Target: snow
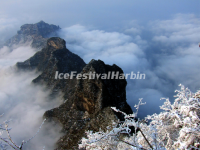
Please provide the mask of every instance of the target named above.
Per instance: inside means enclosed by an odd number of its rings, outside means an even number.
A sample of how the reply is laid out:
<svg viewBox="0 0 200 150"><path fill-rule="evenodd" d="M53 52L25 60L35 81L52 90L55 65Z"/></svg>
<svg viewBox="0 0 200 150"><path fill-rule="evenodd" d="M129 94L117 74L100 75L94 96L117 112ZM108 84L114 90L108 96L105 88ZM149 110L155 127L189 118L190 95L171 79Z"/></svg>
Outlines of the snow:
<svg viewBox="0 0 200 150"><path fill-rule="evenodd" d="M169 99L164 98L160 98L165 100L164 104L160 107L163 111L158 114L148 115L145 119L145 121L150 121L150 123L148 124L139 121L135 121L133 117L137 117L138 110L140 105L144 105L146 103L142 103L142 99L140 99L138 105L136 105L137 112L133 114L129 115L113 107L112 108L114 111L119 112L125 115L125 121L122 123L117 122L111 127L105 132L101 131L93 133L88 131L87 133L87 138L83 138L81 144L79 144L79 148L94 149L108 150L109 149L113 150L130 149L134 150L137 149L156 149L163 150L180 149L180 150L193 148L200 149L200 91L193 93L187 88L180 84L181 90L176 90L177 94L175 95L176 99L172 105ZM131 130L130 131L129 126L133 126L137 129L138 127L139 131L137 134L130 134ZM126 133L127 136L123 136L126 135L121 133ZM92 139L96 139L95 141Z"/></svg>

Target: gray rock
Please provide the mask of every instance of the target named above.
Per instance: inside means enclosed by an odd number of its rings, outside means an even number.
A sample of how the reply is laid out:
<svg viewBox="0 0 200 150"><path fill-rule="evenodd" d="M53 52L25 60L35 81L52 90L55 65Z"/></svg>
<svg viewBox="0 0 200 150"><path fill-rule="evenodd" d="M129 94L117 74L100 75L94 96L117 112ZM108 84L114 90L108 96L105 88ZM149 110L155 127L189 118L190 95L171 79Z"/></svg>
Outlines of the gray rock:
<svg viewBox="0 0 200 150"><path fill-rule="evenodd" d="M45 112L44 117L50 120L59 121L63 125L63 129L65 133L65 136L61 137L57 144L57 150L74 149L78 149L78 144L83 136L85 136L85 131L92 130L97 132L100 128L106 130L106 126L112 126L112 120L117 121L118 119L123 120L123 116L113 111L110 107L116 107L121 110L128 114L132 113L131 107L127 104L126 99L126 87L127 83L125 79L100 79L94 78L96 79L78 79L74 90L68 98L66 102L57 108L50 110ZM103 74L103 73L108 74L108 71L118 71L121 73L123 73L122 69L115 65L109 66L111 65L105 65L103 61L99 60L92 60L89 64L84 67L81 73L88 73L91 71Z"/></svg>
<svg viewBox="0 0 200 150"><path fill-rule="evenodd" d="M69 92L74 88L76 81L75 79L64 80L55 79L55 75L57 70L59 73L69 73L72 71L76 71L77 73L81 72L81 71L86 64L85 63L79 56L69 51L66 47L66 43L63 39L56 37L52 37L47 40L45 48L44 48L40 51L38 51L35 55L23 62L17 62L16 67L20 70L36 70L42 73L39 76L33 80L33 83L46 85L46 87L52 91L52 96L55 94L59 93L60 90L64 93L66 98Z"/></svg>
<svg viewBox="0 0 200 150"><path fill-rule="evenodd" d="M35 24L28 24L22 25L20 30L17 33L17 34L7 41L6 40L5 46L9 46L10 47L14 45L24 44L27 43L31 43L31 46L34 48L38 49L38 50L44 47L46 44L47 39L51 36L55 36L57 35L56 33L59 29L60 31L60 27L55 25L50 25L44 22L45 21L41 21Z"/></svg>

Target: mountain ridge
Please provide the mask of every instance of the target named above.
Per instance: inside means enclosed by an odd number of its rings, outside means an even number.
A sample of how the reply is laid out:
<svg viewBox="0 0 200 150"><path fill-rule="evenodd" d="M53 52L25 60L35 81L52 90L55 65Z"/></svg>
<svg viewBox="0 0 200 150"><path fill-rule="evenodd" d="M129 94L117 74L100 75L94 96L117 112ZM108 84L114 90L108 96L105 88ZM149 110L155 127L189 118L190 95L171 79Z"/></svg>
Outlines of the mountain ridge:
<svg viewBox="0 0 200 150"><path fill-rule="evenodd" d="M115 112L110 107L116 107L127 114L131 114L132 110L126 101L126 87L127 83L125 79L103 79L99 78L89 79L77 79L76 76L71 79L55 79L55 74L57 70L60 73L68 73L75 71L82 74L86 73L95 72L99 74L108 74L108 72L113 71L123 73L121 68L114 64L111 66L106 64L100 60L91 60L87 65L78 55L74 54L67 49L65 40L58 37L52 37L48 39L47 38L45 46L31 57L23 62L16 63L16 68L20 71L24 71L35 70L40 72L39 76L31 81L35 84L44 85L51 90L51 96L56 97L59 92L63 92L63 103L59 107L48 110L44 113L44 117L50 122L54 122L61 123L63 127L64 136L57 141L57 150L74 149L78 149L78 144L83 136L84 137L87 130L99 131L99 129L106 130L106 126L112 126L112 121L123 120L123 115Z"/></svg>

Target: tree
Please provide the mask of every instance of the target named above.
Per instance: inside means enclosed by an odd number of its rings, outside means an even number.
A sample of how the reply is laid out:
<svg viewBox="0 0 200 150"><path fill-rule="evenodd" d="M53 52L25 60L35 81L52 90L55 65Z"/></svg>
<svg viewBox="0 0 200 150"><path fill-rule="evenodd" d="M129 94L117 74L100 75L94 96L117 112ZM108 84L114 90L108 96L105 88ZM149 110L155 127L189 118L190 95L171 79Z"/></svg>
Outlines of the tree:
<svg viewBox="0 0 200 150"><path fill-rule="evenodd" d="M135 121L134 117L137 117L137 113L140 105L144 104L140 98L139 104L135 106L137 108L137 112L133 114L129 115L117 109L112 107L114 111L124 114L125 122L113 122L113 126L108 128L106 132L101 131L94 133L91 131L86 132L88 138L82 138L79 148L94 149L98 150L101 149L139 149L177 149L200 149L200 90L195 93L193 93L187 88L180 84L182 90L176 90L177 93L175 97L177 97L172 105L169 99L164 98L160 98L165 100L164 104L160 107L163 111L158 114L148 115L145 119L145 121ZM134 134L131 134L130 126L134 126L138 132Z"/></svg>
<svg viewBox="0 0 200 150"><path fill-rule="evenodd" d="M16 150L22 150L23 146L26 144L36 136L39 132L46 119L44 119L38 130L35 135L30 138L26 141L23 140L21 144L19 145L16 144L13 140L10 134L10 132L11 128L8 128L8 124L10 121L11 120L7 121L6 121L2 124L0 124L0 149L5 150L8 148L6 147L10 147ZM2 137L4 131L7 132L7 136L9 137L6 138ZM3 115L0 116L1 118Z"/></svg>

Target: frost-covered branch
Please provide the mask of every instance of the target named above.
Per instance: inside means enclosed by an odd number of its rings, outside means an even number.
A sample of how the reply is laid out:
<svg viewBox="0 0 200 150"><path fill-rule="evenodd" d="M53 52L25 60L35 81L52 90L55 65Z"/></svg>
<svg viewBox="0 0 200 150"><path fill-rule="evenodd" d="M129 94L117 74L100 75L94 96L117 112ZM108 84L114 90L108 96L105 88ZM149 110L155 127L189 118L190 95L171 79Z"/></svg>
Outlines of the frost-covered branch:
<svg viewBox="0 0 200 150"><path fill-rule="evenodd" d="M134 119L138 113L139 106L144 104L140 98L138 105L135 106L137 110L135 114L128 115L125 113L113 107L111 108L115 111L124 114L125 121L121 123L122 122L114 122L111 130L105 132L101 131L94 133L91 131L86 132L88 138L83 138L82 143L78 145L80 148L93 149L150 149L169 149L167 150L176 149L200 149L200 91L193 93L187 88L180 84L181 89L174 92L177 92L175 101L172 103L166 98L160 98L165 100L164 104L159 107L163 110L158 114L149 115L144 119L150 123L148 124ZM129 127L133 126L138 132L134 134L130 134L131 131Z"/></svg>
<svg viewBox="0 0 200 150"><path fill-rule="evenodd" d="M8 122L9 124L10 120L9 121L5 121L3 126L3 124L0 124L0 147L2 150L6 150L6 148L10 146L12 148L16 150L22 150L23 146L23 145L27 144L31 140L37 135L42 127L42 126L44 123L46 119L44 119L37 132L36 133L36 134L26 141L23 140L21 144L18 146L13 140L10 134L10 132L11 128L8 128ZM9 137L5 138L2 137L3 131L6 131L7 132L7 136ZM2 116L1 114L0 118Z"/></svg>
<svg viewBox="0 0 200 150"><path fill-rule="evenodd" d="M82 144L79 145L79 148L83 148L87 147L87 149L97 148L104 149L115 149L115 147L119 147L121 146L117 143L124 143L129 146L140 149L145 149L141 147L136 140L136 136L132 139L135 139L131 142L127 140L121 138L121 134L126 134L130 136L131 135L131 131L130 127L134 126L135 127L135 131L139 129L142 133L142 134L151 148L153 148L143 133L140 129L139 124L140 123L135 120L136 114L127 114L114 107L110 107L115 111L121 113L124 115L125 121L123 122L118 121L117 123L113 122L114 125L112 130L108 131L105 132L101 131L94 133L91 131L86 132L88 139L84 138L82 140ZM139 110L139 106L145 104L143 103L141 98L139 102L136 106Z"/></svg>

